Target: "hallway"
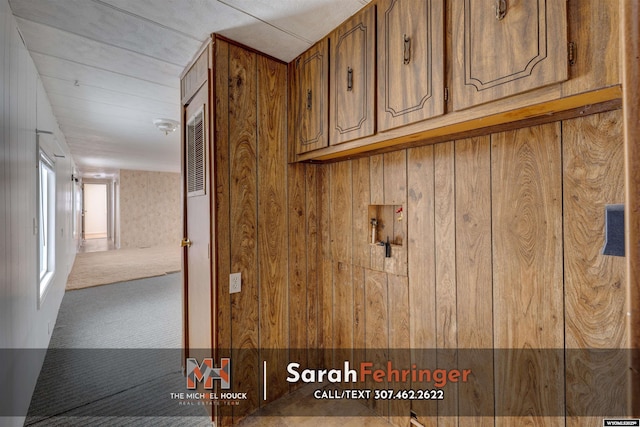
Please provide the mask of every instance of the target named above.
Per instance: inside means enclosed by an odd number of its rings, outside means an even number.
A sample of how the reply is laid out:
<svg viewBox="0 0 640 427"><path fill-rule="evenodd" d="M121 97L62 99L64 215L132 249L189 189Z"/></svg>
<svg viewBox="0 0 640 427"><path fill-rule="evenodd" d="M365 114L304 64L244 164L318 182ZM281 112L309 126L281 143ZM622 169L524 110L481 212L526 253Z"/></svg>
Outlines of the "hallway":
<svg viewBox="0 0 640 427"><path fill-rule="evenodd" d="M116 249L114 245L112 240L105 237L106 238L91 239L87 239L83 241L79 249L78 248L78 253L82 253L99 252L115 250Z"/></svg>
<svg viewBox="0 0 640 427"><path fill-rule="evenodd" d="M31 403L25 425L34 426L56 425L75 426L93 425L104 423L111 425L171 425L194 426L211 425L202 406L183 406L169 399L169 391L184 389L184 378L181 372L181 303L180 274L162 276L66 292L43 367Z"/></svg>

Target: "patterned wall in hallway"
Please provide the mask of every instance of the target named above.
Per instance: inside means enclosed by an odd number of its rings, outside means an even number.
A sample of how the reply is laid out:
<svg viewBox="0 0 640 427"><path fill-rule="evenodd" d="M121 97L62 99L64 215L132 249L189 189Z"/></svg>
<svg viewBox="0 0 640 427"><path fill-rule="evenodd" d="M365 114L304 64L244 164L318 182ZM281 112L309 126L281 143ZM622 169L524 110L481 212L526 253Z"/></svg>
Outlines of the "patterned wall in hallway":
<svg viewBox="0 0 640 427"><path fill-rule="evenodd" d="M181 232L180 191L180 173L139 171L131 170L120 170L120 236L121 248L144 247L172 244L178 244Z"/></svg>

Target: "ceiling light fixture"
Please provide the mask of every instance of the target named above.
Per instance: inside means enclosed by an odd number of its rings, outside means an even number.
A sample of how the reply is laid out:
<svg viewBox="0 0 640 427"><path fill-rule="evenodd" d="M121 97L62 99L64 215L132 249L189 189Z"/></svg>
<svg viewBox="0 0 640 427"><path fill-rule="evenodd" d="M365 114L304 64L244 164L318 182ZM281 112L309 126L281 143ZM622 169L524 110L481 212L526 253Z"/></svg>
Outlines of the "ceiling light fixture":
<svg viewBox="0 0 640 427"><path fill-rule="evenodd" d="M153 120L153 124L161 131L165 132L165 135L167 135L171 132L173 132L178 128L179 124L177 121L169 119L163 118L160 118Z"/></svg>

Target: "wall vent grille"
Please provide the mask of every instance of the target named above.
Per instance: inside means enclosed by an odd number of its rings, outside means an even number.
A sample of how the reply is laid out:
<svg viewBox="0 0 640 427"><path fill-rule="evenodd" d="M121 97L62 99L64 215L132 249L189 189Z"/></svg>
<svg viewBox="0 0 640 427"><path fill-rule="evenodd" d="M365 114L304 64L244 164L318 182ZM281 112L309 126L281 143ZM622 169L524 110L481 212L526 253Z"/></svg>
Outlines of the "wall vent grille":
<svg viewBox="0 0 640 427"><path fill-rule="evenodd" d="M188 197L203 195L205 194L205 185L206 153L204 129L204 109L200 108L187 122L186 137L187 141L186 158L187 169L186 173L187 177L187 193Z"/></svg>

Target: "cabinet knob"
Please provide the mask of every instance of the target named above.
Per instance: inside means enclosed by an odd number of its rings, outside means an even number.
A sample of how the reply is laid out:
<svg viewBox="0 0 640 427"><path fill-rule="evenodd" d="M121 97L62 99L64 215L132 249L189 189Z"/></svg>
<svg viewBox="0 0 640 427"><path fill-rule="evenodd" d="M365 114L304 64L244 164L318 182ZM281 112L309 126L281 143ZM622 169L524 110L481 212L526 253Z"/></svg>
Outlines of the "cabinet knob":
<svg viewBox="0 0 640 427"><path fill-rule="evenodd" d="M501 20L506 16L507 10L507 0L496 0L495 3L495 13L496 19L500 21Z"/></svg>
<svg viewBox="0 0 640 427"><path fill-rule="evenodd" d="M307 104L306 106L307 110L311 110L312 108L312 93L311 89L308 89L307 92Z"/></svg>
<svg viewBox="0 0 640 427"><path fill-rule="evenodd" d="M348 67L347 70L347 91L352 91L353 89L353 71L351 67Z"/></svg>
<svg viewBox="0 0 640 427"><path fill-rule="evenodd" d="M403 63L405 64L409 64L411 59L411 39L405 33L403 37L404 42L404 46Z"/></svg>

